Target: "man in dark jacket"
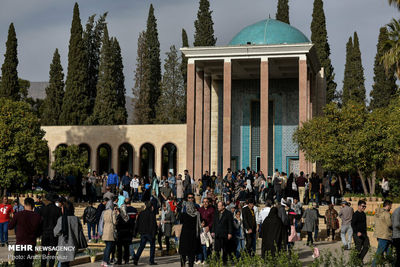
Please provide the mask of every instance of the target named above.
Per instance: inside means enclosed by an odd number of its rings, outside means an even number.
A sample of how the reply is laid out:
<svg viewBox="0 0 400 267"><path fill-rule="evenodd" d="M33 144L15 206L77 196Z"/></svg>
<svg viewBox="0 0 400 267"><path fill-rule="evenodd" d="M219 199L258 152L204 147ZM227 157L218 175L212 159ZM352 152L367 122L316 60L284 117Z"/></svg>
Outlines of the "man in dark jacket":
<svg viewBox="0 0 400 267"><path fill-rule="evenodd" d="M87 222L88 234L88 238L90 243L91 241L91 230L94 238L96 234L96 215L97 211L96 208L93 207L93 202L91 201L89 201L89 206L85 208L83 216L83 224L86 224Z"/></svg>
<svg viewBox="0 0 400 267"><path fill-rule="evenodd" d="M368 236L367 235L366 214L365 215L364 211L366 208L366 202L362 200L358 201L358 209L353 215L352 219L351 224L353 231L353 237L356 249L359 253L358 256L361 260L362 261L367 253L370 245Z"/></svg>
<svg viewBox="0 0 400 267"><path fill-rule="evenodd" d="M214 249L218 255L222 249L223 253L223 262L226 263L227 261L227 257L230 252L230 243L229 243L233 236L234 231L233 226L233 216L231 212L225 209L225 203L221 201L222 202L218 202L216 214L214 216L214 221L212 227L211 233L215 240Z"/></svg>
<svg viewBox="0 0 400 267"><path fill-rule="evenodd" d="M42 207L39 211L42 221L42 241L41 246L57 246L58 242L58 238L54 236L53 230L57 223L58 218L62 215L61 208L55 205L55 203L59 197L55 194L49 193L44 197L51 203L46 206ZM46 267L48 262L50 267L54 267L56 251L50 251L42 253L41 264L42 267Z"/></svg>
<svg viewBox="0 0 400 267"><path fill-rule="evenodd" d="M254 209L254 200L255 199L251 198L247 200L248 204L243 208L242 212L243 222L243 226L245 234L246 245L246 249L249 254L251 255L256 251L253 251L254 244L256 241L256 219Z"/></svg>
<svg viewBox="0 0 400 267"><path fill-rule="evenodd" d="M102 213L105 209L106 207L106 203L110 200L106 198L104 198L98 206L96 210L96 223L97 227L96 236L98 236L98 227L100 226L98 226Z"/></svg>
<svg viewBox="0 0 400 267"><path fill-rule="evenodd" d="M139 214L135 227L134 236L139 232L141 239L140 245L135 256L134 265L138 265L138 261L145 246L148 241L150 244L150 265L158 265L154 262L155 250L155 237L157 230L157 224L156 217L153 211L153 207L150 202L146 202L146 209Z"/></svg>
<svg viewBox="0 0 400 267"><path fill-rule="evenodd" d="M15 251L14 255L15 257L15 263L16 267L32 266L34 256L35 252L36 239L39 235L41 228L40 226L41 222L41 218L39 214L33 211L34 207L34 200L31 198L25 198L24 203L24 210L17 213L11 220L8 226L8 229L11 230L18 226L18 230L16 233L16 245L26 245L31 246L31 250Z"/></svg>

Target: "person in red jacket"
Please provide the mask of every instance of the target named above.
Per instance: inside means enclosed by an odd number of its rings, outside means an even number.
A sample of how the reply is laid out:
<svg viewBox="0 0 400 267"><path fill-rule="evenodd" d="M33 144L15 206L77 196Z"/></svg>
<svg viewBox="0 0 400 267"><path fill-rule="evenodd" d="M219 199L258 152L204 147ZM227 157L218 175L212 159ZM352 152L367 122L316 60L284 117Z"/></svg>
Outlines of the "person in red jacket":
<svg viewBox="0 0 400 267"><path fill-rule="evenodd" d="M2 204L0 204L0 232L1 246L4 247L6 243L8 246L8 226L11 215L13 211L12 205L8 204L8 199L5 195L2 200Z"/></svg>

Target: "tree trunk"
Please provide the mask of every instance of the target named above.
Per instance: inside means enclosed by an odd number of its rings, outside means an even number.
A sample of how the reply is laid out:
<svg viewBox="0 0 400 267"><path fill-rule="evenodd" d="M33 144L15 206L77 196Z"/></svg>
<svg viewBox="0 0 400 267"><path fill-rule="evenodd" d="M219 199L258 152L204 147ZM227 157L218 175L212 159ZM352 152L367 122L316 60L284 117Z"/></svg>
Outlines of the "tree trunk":
<svg viewBox="0 0 400 267"><path fill-rule="evenodd" d="M371 178L370 177L366 177L367 182L368 182L370 194L372 197L371 191L372 185Z"/></svg>
<svg viewBox="0 0 400 267"><path fill-rule="evenodd" d="M378 171L374 170L371 175L371 185L372 183L370 190L370 191L372 197L375 193L376 177L377 172Z"/></svg>
<svg viewBox="0 0 400 267"><path fill-rule="evenodd" d="M339 174L338 179L339 177L339 182L341 194L343 197L344 193L343 186L342 178Z"/></svg>
<svg viewBox="0 0 400 267"><path fill-rule="evenodd" d="M368 191L366 185L364 175L361 170L357 169L359 170L357 170L360 177L363 189L365 195L368 195Z"/></svg>

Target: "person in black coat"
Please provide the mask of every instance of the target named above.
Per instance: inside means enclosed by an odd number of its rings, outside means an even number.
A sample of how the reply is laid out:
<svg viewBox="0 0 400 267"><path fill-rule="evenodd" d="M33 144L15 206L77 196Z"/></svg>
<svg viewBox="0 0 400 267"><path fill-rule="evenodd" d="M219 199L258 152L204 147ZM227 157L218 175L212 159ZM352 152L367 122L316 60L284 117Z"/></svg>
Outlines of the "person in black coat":
<svg viewBox="0 0 400 267"><path fill-rule="evenodd" d="M58 197L56 194L50 193L44 197L51 203L46 206L42 207L39 211L42 219L42 246L54 246L54 247L58 245L58 238L54 236L53 230L57 223L58 218L62 216L61 208L58 207L55 202L57 201ZM47 267L47 260L49 263L49 267L54 267L56 251L50 251L48 252L43 252L41 262L41 267ZM43 257L45 255L48 257Z"/></svg>
<svg viewBox="0 0 400 267"><path fill-rule="evenodd" d="M120 265L122 264L122 256L126 265L129 261L129 247L132 240L133 234L132 222L130 220L129 216L123 217L124 216L120 213L117 218L117 223L116 227L117 233L117 238L116 242L117 250L117 264ZM124 250L124 254L122 255L122 247Z"/></svg>
<svg viewBox="0 0 400 267"><path fill-rule="evenodd" d="M261 252L262 258L265 258L265 254L268 250L274 257L277 248L279 250L286 247L287 239L286 227L283 225L282 221L278 216L278 210L276 207L272 207L269 214L262 224L261 237L262 235L262 245Z"/></svg>
<svg viewBox="0 0 400 267"><path fill-rule="evenodd" d="M255 213L253 209L254 207L254 198L253 200L252 198L247 200L248 204L243 208L242 212L243 222L243 226L245 234L246 244L246 251L251 255L254 253L253 248L256 241L256 222Z"/></svg>
<svg viewBox="0 0 400 267"><path fill-rule="evenodd" d="M185 204L184 213L183 211L180 218L182 225L182 230L180 235L179 244L179 253L181 256L181 266L185 266L186 259L188 258L189 263L189 267L193 267L195 258L201 251L200 233L201 229L200 218L200 214L197 210L193 202L187 201Z"/></svg>
<svg viewBox="0 0 400 267"><path fill-rule="evenodd" d="M214 219L211 232L212 236L215 238L214 249L218 256L221 250L223 251L223 262L226 263L227 261L227 257L230 251L230 242L233 237L234 230L233 223L233 214L229 211L225 209L225 203L221 201L222 202L218 202L216 214L214 215Z"/></svg>
<svg viewBox="0 0 400 267"><path fill-rule="evenodd" d="M152 204L149 201L145 203L146 209L138 215L137 221L135 225L134 236L139 232L141 238L140 245L135 256L134 261L134 265L137 265L142 252L145 247L147 242L151 243L150 244L150 265L157 265L154 261L155 251L155 236L157 232L157 224L156 217L154 213Z"/></svg>

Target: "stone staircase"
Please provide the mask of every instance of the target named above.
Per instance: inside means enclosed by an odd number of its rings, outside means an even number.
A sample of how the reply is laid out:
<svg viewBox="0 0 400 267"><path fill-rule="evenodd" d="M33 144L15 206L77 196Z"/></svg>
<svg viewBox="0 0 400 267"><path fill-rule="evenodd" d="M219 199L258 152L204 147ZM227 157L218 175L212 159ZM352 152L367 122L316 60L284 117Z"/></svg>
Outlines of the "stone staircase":
<svg viewBox="0 0 400 267"><path fill-rule="evenodd" d="M75 216L76 216L80 219L81 225L82 223L84 233L86 237L88 236L88 232L87 225L83 225L83 214L85 209L88 205L88 203L74 203L75 211ZM132 203L132 206L136 208L139 212L143 210L144 210L144 203ZM101 203L94 203L93 207L97 208L97 206Z"/></svg>

